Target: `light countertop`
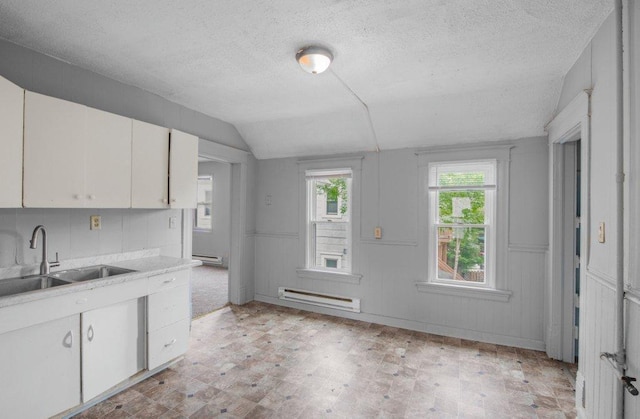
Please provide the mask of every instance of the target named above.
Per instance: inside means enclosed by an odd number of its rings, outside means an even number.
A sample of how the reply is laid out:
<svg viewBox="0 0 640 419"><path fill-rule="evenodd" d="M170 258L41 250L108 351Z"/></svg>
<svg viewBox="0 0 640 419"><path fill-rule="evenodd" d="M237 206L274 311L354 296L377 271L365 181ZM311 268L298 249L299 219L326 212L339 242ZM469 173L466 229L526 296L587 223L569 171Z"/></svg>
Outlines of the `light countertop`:
<svg viewBox="0 0 640 419"><path fill-rule="evenodd" d="M56 269L52 274L58 271L102 264L133 270L134 272L127 273L104 278L85 281L17 294L0 297L0 308L53 297L73 293L84 290L89 290L136 280L201 265L202 261L148 254L144 257L121 260L112 257L105 261L99 257L90 259L90 264L83 265L75 264L62 265L63 269Z"/></svg>

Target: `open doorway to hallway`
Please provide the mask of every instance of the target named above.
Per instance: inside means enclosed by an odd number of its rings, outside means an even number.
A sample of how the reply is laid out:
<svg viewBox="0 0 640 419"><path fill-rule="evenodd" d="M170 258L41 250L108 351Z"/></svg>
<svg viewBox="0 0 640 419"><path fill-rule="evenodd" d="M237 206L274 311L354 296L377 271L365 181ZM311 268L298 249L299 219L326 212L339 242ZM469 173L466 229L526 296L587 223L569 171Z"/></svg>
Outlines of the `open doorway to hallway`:
<svg viewBox="0 0 640 419"><path fill-rule="evenodd" d="M564 191L563 198L563 270L562 274L563 282L563 361L572 363L570 370L574 383L579 355L580 297L582 250L583 245L581 241L582 217L582 197L581 188L582 184L581 161L581 140L577 140L563 144L563 187Z"/></svg>
<svg viewBox="0 0 640 419"><path fill-rule="evenodd" d="M228 268L230 248L231 208L231 164L213 160L203 157L199 157L198 170L198 202L193 218L193 230L192 257L203 262L202 266L194 268L192 274L192 317L196 318L225 306L229 301L229 281Z"/></svg>

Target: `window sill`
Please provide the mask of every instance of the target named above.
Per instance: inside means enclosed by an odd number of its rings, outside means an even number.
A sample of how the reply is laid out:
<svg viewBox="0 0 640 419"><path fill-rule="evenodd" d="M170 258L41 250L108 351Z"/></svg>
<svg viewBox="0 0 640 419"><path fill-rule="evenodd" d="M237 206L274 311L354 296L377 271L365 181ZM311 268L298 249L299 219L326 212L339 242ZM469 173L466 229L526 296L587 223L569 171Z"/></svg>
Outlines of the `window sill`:
<svg viewBox="0 0 640 419"><path fill-rule="evenodd" d="M418 291L439 294L465 297L482 299L494 301L508 302L513 292L510 291L494 289L473 287L451 284L441 284L426 282L417 282L416 284Z"/></svg>
<svg viewBox="0 0 640 419"><path fill-rule="evenodd" d="M302 268L296 269L298 277L303 278L307 278L317 280L323 280L346 283L355 284L359 284L363 275L343 272L335 272L323 270L310 269Z"/></svg>

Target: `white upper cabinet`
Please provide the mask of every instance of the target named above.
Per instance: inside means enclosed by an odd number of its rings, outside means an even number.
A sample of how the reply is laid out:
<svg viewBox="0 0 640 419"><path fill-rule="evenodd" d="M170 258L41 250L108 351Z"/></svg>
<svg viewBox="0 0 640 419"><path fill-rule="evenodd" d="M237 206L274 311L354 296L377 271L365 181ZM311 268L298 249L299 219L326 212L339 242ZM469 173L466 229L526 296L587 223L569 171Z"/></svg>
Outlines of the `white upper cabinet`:
<svg viewBox="0 0 640 419"><path fill-rule="evenodd" d="M126 208L131 206L131 172L132 120L124 117L87 107L87 125L88 129L85 147L85 207L106 208Z"/></svg>
<svg viewBox="0 0 640 419"><path fill-rule="evenodd" d="M195 208L197 196L197 175L198 137L178 131L134 120L133 124L132 147L132 208Z"/></svg>
<svg viewBox="0 0 640 419"><path fill-rule="evenodd" d="M198 151L198 137L172 129L171 131L170 144L169 183L170 205L173 208L195 208L197 204Z"/></svg>
<svg viewBox="0 0 640 419"><path fill-rule="evenodd" d="M0 180L0 207L22 207L22 167L24 90L18 86L1 77L0 78L0 150Z"/></svg>
<svg viewBox="0 0 640 419"><path fill-rule="evenodd" d="M25 95L24 149L24 191L23 206L28 207L82 207L84 195L84 143L86 131L86 106L27 91Z"/></svg>
<svg viewBox="0 0 640 419"><path fill-rule="evenodd" d="M0 206L59 208L196 208L197 194L198 137L178 131L134 120L67 101L27 91L25 92L2 79L0 83L0 111L6 107L12 109L0 115L0 123L5 117L10 120L1 136L3 151L0 155L0 173L3 179L16 179L10 182L2 182L0 189ZM22 99L24 95L24 153L22 147Z"/></svg>
<svg viewBox="0 0 640 419"><path fill-rule="evenodd" d="M167 208L169 203L168 188L169 162L169 129L154 125L134 120L133 124L132 147L132 208Z"/></svg>
<svg viewBox="0 0 640 419"><path fill-rule="evenodd" d="M131 119L70 102L27 91L25 95L24 150L24 193L23 203L24 207L102 208L113 207L122 208L130 206L131 194Z"/></svg>

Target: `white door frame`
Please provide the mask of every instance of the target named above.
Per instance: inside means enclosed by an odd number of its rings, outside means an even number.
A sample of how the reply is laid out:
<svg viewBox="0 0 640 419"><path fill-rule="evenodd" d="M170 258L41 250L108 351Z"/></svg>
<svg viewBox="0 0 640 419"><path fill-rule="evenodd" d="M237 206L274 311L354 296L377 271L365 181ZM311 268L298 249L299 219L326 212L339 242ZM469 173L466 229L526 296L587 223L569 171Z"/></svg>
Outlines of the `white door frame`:
<svg viewBox="0 0 640 419"><path fill-rule="evenodd" d="M251 254L247 248L248 244L246 235L247 215L248 161L251 153L245 151L206 140L200 138L199 143L198 155L211 160L225 162L231 165L230 193L231 197L231 218L229 266L229 292L228 299L233 304L244 304L254 297L247 295L248 282L253 280L248 277L252 271L243 262L244 255ZM191 258L192 242L192 210L183 210L183 258Z"/></svg>
<svg viewBox="0 0 640 419"><path fill-rule="evenodd" d="M564 288L564 248L566 228L563 218L566 199L576 199L572 197L566 198L564 191L564 181L565 169L563 144L581 139L581 234L580 240L581 244L581 283L584 284L589 252L588 240L590 224L589 220L590 182L590 89L581 93L546 126L549 138L549 157L550 209L549 236L550 240L546 282L545 287L545 334L546 348L548 356L568 362L574 362L573 345L567 345L573 338L573 325L566 324L567 304L573 305L573 297ZM581 306L583 309L583 299L581 295Z"/></svg>

